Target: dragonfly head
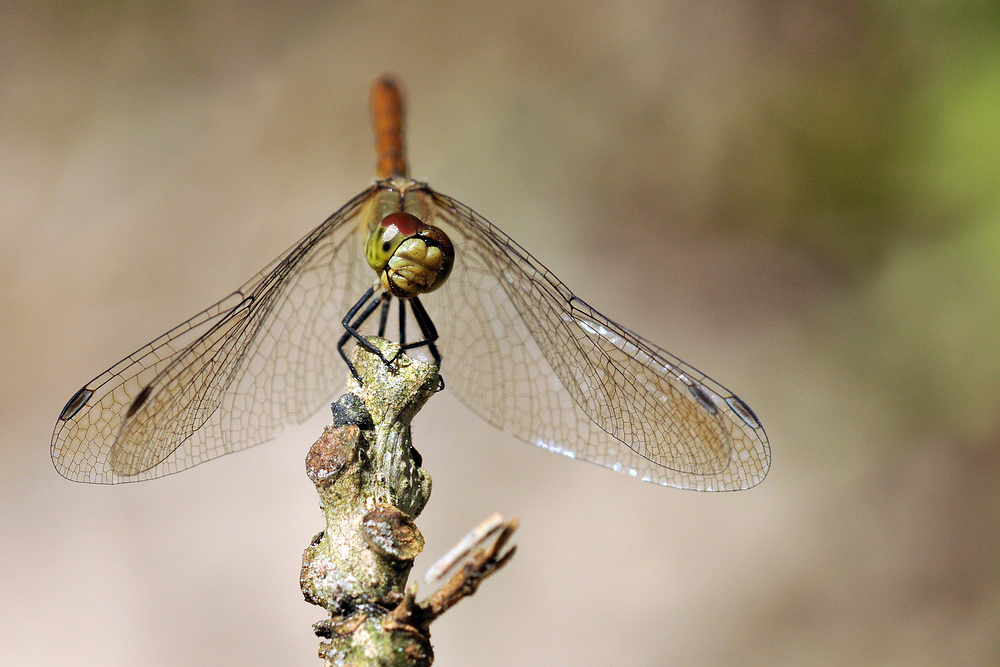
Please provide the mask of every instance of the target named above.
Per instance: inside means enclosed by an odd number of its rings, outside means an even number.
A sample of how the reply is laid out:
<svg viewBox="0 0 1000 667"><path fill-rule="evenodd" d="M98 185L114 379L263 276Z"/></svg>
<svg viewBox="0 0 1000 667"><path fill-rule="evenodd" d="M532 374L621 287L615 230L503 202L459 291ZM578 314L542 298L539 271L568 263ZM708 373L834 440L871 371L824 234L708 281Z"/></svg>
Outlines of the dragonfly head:
<svg viewBox="0 0 1000 667"><path fill-rule="evenodd" d="M405 298L433 291L442 285L450 273L454 262L454 248L448 236L439 228L426 224L414 215L403 212L396 212L388 215L374 228L366 244L366 256L369 266L379 274L383 287L394 296Z"/></svg>

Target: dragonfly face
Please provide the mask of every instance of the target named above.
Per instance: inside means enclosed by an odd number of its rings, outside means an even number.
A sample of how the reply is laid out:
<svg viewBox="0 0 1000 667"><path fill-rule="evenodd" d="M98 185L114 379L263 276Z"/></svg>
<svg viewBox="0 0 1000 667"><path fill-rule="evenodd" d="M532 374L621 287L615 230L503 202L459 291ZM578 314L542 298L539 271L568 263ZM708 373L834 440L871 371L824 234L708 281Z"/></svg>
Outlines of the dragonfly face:
<svg viewBox="0 0 1000 667"><path fill-rule="evenodd" d="M379 275L383 288L394 296L401 298L411 297L430 292L441 286L450 274L454 261L454 250L450 240L444 232L438 228L424 223L414 215L404 212L388 214L373 230L366 245L366 258L369 265Z"/></svg>

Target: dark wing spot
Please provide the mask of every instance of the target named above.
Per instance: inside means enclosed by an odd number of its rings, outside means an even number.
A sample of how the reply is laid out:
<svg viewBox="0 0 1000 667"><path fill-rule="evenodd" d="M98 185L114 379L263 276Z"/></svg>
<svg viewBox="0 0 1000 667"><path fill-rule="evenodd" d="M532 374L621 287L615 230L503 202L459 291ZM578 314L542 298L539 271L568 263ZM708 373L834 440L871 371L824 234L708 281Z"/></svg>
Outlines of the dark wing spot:
<svg viewBox="0 0 1000 667"><path fill-rule="evenodd" d="M150 396L151 390L150 386L147 384L133 400L129 407L125 417L126 420L132 416L140 409Z"/></svg>
<svg viewBox="0 0 1000 667"><path fill-rule="evenodd" d="M75 416L86 404L95 391L84 386L71 398L63 409L59 416L59 420L63 421L67 421Z"/></svg>
<svg viewBox="0 0 1000 667"><path fill-rule="evenodd" d="M738 396L729 396L726 401L736 414L749 426L754 429L760 429L761 425L758 418L748 405L743 402Z"/></svg>
<svg viewBox="0 0 1000 667"><path fill-rule="evenodd" d="M718 411L717 407L711 399L711 398L702 386L697 384L692 384L687 386L689 389L699 402L711 415L716 415Z"/></svg>

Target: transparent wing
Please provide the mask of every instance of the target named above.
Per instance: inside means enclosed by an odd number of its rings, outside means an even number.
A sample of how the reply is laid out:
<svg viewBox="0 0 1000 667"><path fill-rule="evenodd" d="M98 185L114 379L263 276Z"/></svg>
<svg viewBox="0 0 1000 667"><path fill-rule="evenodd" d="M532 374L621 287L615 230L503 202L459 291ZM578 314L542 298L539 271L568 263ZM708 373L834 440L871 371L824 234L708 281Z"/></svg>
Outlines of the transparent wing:
<svg viewBox="0 0 1000 667"><path fill-rule="evenodd" d="M59 473L71 480L95 483L112 483L150 479L177 472L219 456L269 440L287 426L302 421L332 399L346 376L336 348L346 310L374 279L363 258L363 237L358 224L359 210L374 191L374 187L359 194L286 253L229 296L118 363L81 389L63 409L52 437L51 456Z"/></svg>
<svg viewBox="0 0 1000 667"><path fill-rule="evenodd" d="M513 240L466 206L428 189L437 205L435 224L450 236L456 248L455 266L450 281L421 300L437 325L446 383L470 408L492 424L545 449L598 464L657 484L701 490L732 490L750 488L764 479L770 463L770 450L764 430L748 406L728 390L680 360L593 310Z"/></svg>

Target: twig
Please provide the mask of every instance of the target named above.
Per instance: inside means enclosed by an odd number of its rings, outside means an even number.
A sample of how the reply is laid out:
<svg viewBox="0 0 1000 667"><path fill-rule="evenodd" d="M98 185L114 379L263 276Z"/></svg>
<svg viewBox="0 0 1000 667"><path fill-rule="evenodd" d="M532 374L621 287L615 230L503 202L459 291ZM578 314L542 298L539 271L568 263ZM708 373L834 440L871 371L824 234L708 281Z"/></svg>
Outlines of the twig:
<svg viewBox="0 0 1000 667"><path fill-rule="evenodd" d="M424 577L424 583L432 583L440 579L455 566L458 561L464 558L476 547L482 544L505 525L503 518L499 513L494 513L478 525L471 531L457 544L429 568Z"/></svg>
<svg viewBox="0 0 1000 667"><path fill-rule="evenodd" d="M516 517L487 530L480 526L446 557L451 565L492 535L498 535L491 546L477 548L456 573L439 589L418 604L415 585L403 591L414 559L423 548L423 538L414 522L430 497L431 478L423 468L410 436L410 421L438 387L437 368L401 355L390 368L359 346L353 362L364 384L350 381L349 392L334 404L334 420L310 450L306 460L307 474L315 484L327 525L304 552L300 581L305 600L326 608L331 617L314 625L315 633L324 639L318 652L328 665L369 665L428 666L434 661L428 625L461 599L474 593L482 581L509 561L515 548L501 552L518 524ZM370 341L390 360L397 354L398 345L374 337Z"/></svg>
<svg viewBox="0 0 1000 667"><path fill-rule="evenodd" d="M482 581L506 565L516 552L516 545L501 554L503 549L520 524L517 517L506 520L496 514L488 518L488 522L496 518L499 522L499 534L490 546L484 548L477 548L461 567L444 585L427 598L418 603L415 601L416 583L409 587L404 598L384 621L383 625L389 627L405 627L426 632L432 622L462 599L475 593ZM482 531L477 526L456 548L462 548L465 542ZM494 535L497 531L490 531L484 538Z"/></svg>

